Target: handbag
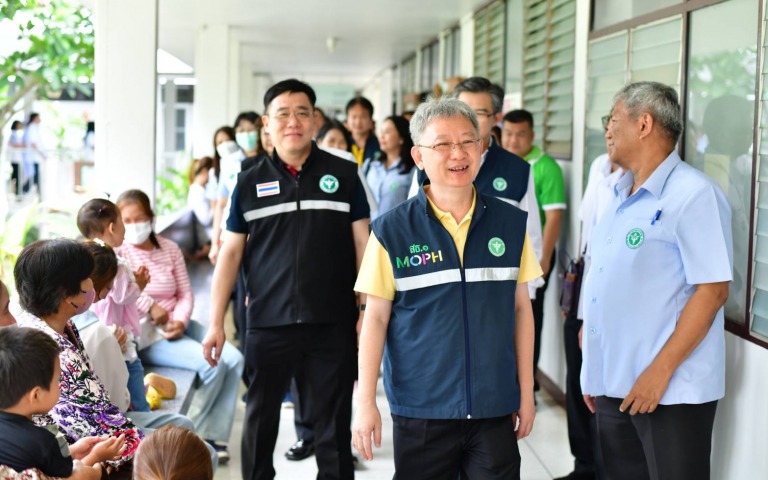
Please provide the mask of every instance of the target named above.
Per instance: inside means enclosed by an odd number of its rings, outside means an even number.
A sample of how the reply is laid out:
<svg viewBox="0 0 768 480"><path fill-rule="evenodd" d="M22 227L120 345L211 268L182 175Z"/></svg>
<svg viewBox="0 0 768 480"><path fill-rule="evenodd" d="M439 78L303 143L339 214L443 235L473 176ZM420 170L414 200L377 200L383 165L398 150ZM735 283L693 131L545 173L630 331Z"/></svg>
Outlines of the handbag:
<svg viewBox="0 0 768 480"><path fill-rule="evenodd" d="M577 259L569 258L562 277L560 296L560 307L564 316L577 316L580 294L584 271L584 260L582 255Z"/></svg>

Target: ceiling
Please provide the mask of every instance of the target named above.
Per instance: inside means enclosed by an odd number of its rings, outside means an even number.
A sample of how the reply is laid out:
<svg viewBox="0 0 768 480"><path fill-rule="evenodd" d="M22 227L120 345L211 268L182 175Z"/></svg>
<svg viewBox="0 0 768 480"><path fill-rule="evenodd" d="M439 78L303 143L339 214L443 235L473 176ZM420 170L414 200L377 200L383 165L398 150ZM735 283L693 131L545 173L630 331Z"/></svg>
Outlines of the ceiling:
<svg viewBox="0 0 768 480"><path fill-rule="evenodd" d="M208 0L159 0L159 46L193 67L195 38L197 30L207 24L229 24L231 37L240 43L241 63L255 73L268 74L274 77L296 76L300 78L319 77L360 85L436 37L443 30L458 24L460 18L487 4L487 0ZM326 45L328 37L336 37L335 49L331 54ZM80 0L92 8L96 0Z"/></svg>

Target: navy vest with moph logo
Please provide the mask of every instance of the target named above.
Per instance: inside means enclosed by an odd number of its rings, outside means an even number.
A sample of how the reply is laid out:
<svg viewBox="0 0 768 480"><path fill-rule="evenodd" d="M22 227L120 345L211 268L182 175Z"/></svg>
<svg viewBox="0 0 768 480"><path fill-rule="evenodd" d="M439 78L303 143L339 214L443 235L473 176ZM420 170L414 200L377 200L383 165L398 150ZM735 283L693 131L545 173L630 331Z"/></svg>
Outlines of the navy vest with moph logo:
<svg viewBox="0 0 768 480"><path fill-rule="evenodd" d="M453 239L429 206L423 188L420 193L371 223L373 232L388 254L395 276L396 291L387 333L384 361L384 383L392 413L411 418L438 419L488 418L511 414L519 409L519 391L514 343L515 321L515 294L526 230L527 213L497 198L478 194L465 246L462 265Z"/></svg>
<svg viewBox="0 0 768 480"><path fill-rule="evenodd" d="M248 293L247 327L268 327L302 323L320 323L353 322L358 318L353 287L356 276L355 248L353 238L350 211L360 185L356 164L322 151L313 143L311 154L304 164L298 176L294 178L275 154L274 158L266 156L257 159L256 164L238 176L238 200L248 226L249 237L243 259Z"/></svg>

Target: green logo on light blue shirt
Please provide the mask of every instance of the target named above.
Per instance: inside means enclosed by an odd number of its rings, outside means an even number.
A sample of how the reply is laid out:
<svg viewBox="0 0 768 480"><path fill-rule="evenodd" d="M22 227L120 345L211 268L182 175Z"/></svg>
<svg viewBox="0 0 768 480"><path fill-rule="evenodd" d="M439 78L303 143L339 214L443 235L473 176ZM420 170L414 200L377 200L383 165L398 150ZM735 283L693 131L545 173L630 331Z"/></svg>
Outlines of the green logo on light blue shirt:
<svg viewBox="0 0 768 480"><path fill-rule="evenodd" d="M626 245L631 249L637 249L643 244L644 240L644 231L638 228L633 228L627 233L626 240Z"/></svg>
<svg viewBox="0 0 768 480"><path fill-rule="evenodd" d="M320 188L323 192L331 194L337 191L339 187L339 183L336 177L332 175L324 175L320 180L319 184Z"/></svg>
<svg viewBox="0 0 768 480"><path fill-rule="evenodd" d="M499 237L494 237L488 241L488 248L491 254L497 257L502 256L505 252L505 243Z"/></svg>

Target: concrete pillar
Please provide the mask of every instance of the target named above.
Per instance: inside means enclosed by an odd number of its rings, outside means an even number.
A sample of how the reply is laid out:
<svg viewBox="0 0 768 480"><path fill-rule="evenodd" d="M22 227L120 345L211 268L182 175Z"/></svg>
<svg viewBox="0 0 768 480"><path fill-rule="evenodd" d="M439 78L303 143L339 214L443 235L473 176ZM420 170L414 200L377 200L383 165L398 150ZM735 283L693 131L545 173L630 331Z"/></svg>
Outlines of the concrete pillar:
<svg viewBox="0 0 768 480"><path fill-rule="evenodd" d="M196 38L194 66L196 79L195 94L193 109L193 156L197 157L212 154L212 135L219 126L231 124L235 117L229 119L229 108L230 102L228 90L230 83L229 78L232 72L230 68L230 50L229 26L224 24L199 25Z"/></svg>
<svg viewBox="0 0 768 480"><path fill-rule="evenodd" d="M157 87L156 72L158 0L134 0L130 2L110 0L95 0L95 100L96 110L95 173L98 185L115 198L123 191L130 188L142 189L154 202L155 190L156 92ZM141 34L137 34L137 25L141 25Z"/></svg>
<svg viewBox="0 0 768 480"><path fill-rule="evenodd" d="M175 141L176 117L177 91L177 87L172 79L168 79L162 87L164 96L163 115L163 132L162 136L163 140L161 150L163 154L176 151Z"/></svg>
<svg viewBox="0 0 768 480"><path fill-rule="evenodd" d="M460 47L461 51L460 60L460 75L465 78L473 76L474 72L474 13L469 13L460 20Z"/></svg>

